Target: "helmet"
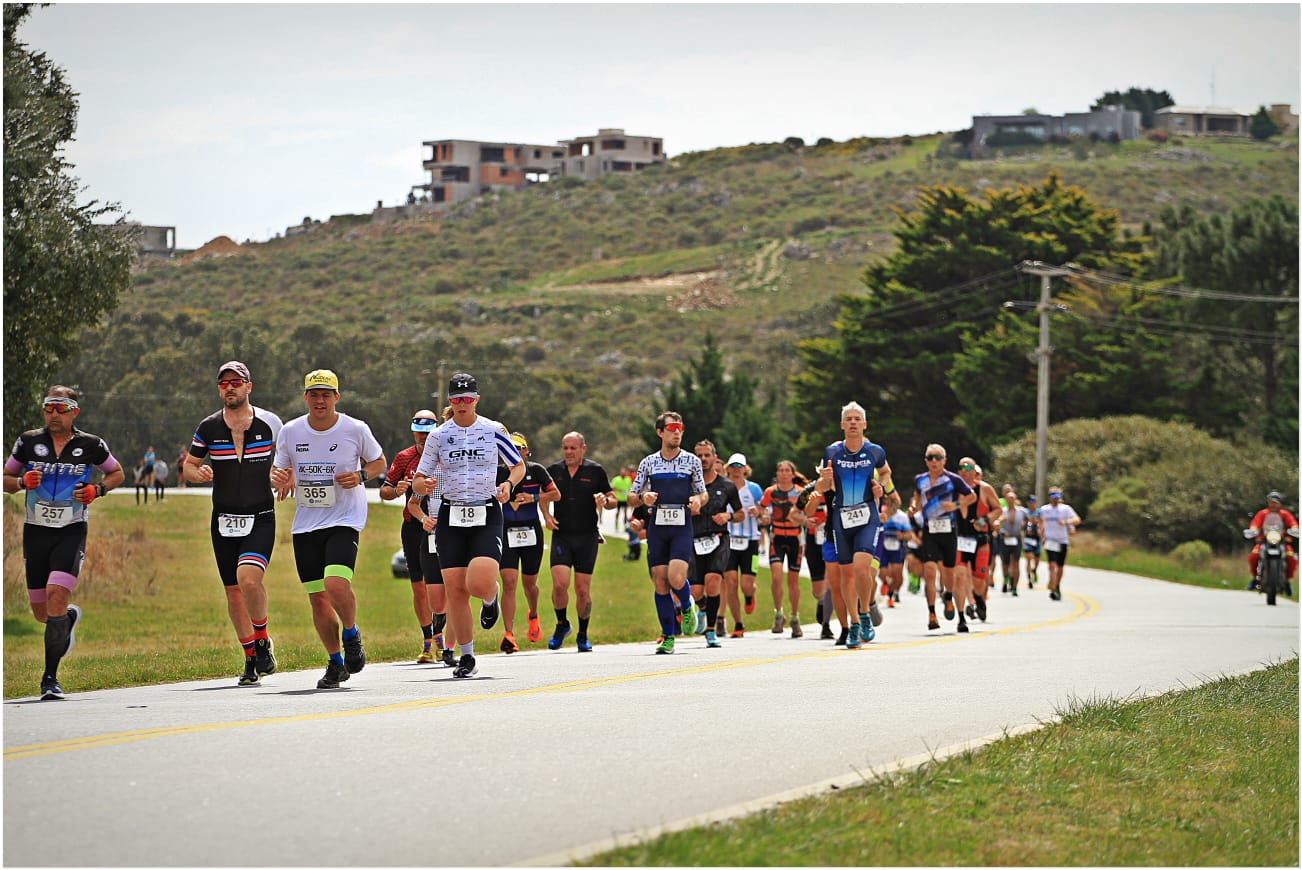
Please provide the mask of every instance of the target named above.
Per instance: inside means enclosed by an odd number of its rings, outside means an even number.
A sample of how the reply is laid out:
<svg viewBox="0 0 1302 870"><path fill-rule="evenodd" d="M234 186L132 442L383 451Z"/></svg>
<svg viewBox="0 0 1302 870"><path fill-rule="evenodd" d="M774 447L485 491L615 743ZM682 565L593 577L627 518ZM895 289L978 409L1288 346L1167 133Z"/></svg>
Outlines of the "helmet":
<svg viewBox="0 0 1302 870"><path fill-rule="evenodd" d="M1272 490L1266 497L1268 502L1275 501L1280 502L1282 505L1283 499L1281 493L1278 491Z"/></svg>

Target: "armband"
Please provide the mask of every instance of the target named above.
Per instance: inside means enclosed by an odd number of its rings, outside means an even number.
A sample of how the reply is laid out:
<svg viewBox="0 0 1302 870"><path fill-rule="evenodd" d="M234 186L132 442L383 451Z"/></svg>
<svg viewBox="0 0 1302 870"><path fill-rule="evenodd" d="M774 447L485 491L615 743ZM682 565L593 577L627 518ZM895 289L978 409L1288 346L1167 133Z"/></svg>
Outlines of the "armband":
<svg viewBox="0 0 1302 870"><path fill-rule="evenodd" d="M884 490L884 494L888 495L892 494L896 492L896 488L892 478L889 482L889 488Z"/></svg>

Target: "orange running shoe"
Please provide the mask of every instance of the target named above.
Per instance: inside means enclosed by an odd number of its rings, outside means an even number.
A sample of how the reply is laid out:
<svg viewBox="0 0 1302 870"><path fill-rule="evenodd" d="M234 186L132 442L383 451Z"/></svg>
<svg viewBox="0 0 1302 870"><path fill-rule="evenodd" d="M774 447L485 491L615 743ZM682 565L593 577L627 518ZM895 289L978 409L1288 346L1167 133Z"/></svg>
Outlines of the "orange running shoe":
<svg viewBox="0 0 1302 870"><path fill-rule="evenodd" d="M540 624L539 617L535 614L528 617L527 640L534 643L541 641L542 631Z"/></svg>

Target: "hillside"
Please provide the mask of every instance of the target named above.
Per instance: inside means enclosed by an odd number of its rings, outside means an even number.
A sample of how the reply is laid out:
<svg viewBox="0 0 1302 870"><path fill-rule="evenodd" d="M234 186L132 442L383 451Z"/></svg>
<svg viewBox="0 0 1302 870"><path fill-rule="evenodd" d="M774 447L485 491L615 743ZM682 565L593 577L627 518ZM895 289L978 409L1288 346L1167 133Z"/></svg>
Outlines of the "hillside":
<svg viewBox="0 0 1302 870"><path fill-rule="evenodd" d="M650 418L658 389L693 356L707 330L715 332L733 370L754 373L765 386L783 388L796 367L795 341L832 331L837 293L862 293L862 268L892 250L896 208L907 211L919 186L950 183L973 191L1041 181L1051 170L1119 213L1126 228L1137 233L1167 205L1187 202L1208 214L1276 193L1298 197L1298 143L1203 142L1050 148L983 161L954 160L938 136L890 141L857 140L793 152L778 143L680 155L665 167L587 183L565 178L518 193L486 196L440 218L371 225L366 216L333 221L312 233L256 244L220 245L222 256L145 263L102 336L88 336L85 353L61 375L89 392L88 427L97 427L128 457L154 441L163 453L188 441L194 423L215 406L211 368L222 360L240 356L254 368L256 400L288 416L301 412L301 374L320 365L337 369L343 382L344 409L370 421L390 454L408 442L404 421L455 367L480 375L486 413L530 434L540 459L551 460L562 433L579 427L606 464L630 461L643 452L638 430Z"/></svg>

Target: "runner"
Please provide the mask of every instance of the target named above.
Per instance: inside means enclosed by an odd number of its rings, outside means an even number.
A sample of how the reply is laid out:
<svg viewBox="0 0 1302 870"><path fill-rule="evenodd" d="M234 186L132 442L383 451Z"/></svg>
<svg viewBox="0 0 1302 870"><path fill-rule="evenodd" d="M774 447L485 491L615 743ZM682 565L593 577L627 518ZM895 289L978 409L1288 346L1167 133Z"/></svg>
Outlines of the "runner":
<svg viewBox="0 0 1302 870"><path fill-rule="evenodd" d="M558 621L547 646L552 650L559 650L572 629L568 617L569 587L573 580L579 625L575 643L579 652L589 652L593 649L587 632L592 608L591 584L601 541L599 526L601 511L615 506L615 499L604 466L586 459L586 440L580 432L571 432L563 436L561 446L563 459L549 466L547 471L558 490L557 498L549 509L544 506L544 519L552 533L551 549L552 603Z"/></svg>
<svg viewBox="0 0 1302 870"><path fill-rule="evenodd" d="M398 452L386 472L379 490L380 499L387 501L403 497L402 524L400 528L400 540L406 561L412 596L413 609L422 633L422 649L416 658L417 663L438 662L442 646L441 632L446 622L446 612L434 610L430 587L435 582L426 577L422 568L421 551L427 544L427 534L422 522L412 510L408 497L412 478L429 434L440 422L432 410L420 409L412 416L411 428L414 444ZM445 600L440 602L445 608Z"/></svg>
<svg viewBox="0 0 1302 870"><path fill-rule="evenodd" d="M968 619L986 620L990 542L989 528L1000 523L1002 516L997 497L992 486L982 481L979 467L971 457L962 457L959 462L959 475L977 496L973 502L959 511L957 540L958 558L955 575L957 584L967 592L964 598L956 598L959 607L964 610Z"/></svg>
<svg viewBox="0 0 1302 870"><path fill-rule="evenodd" d="M360 533L367 521L367 504L363 485L369 477L384 473L387 465L383 451L366 423L338 411L339 379L333 371L319 368L304 376L304 397L309 412L287 423L278 435L271 481L279 501L295 493L296 509L291 529L297 572L310 601L314 626L329 657L326 672L317 682L318 689L334 689L364 668L366 659L360 631L356 622L357 605L352 586Z"/></svg>
<svg viewBox="0 0 1302 870"><path fill-rule="evenodd" d="M1028 588L1033 589L1038 578L1038 566L1040 561L1041 545L1039 518L1036 496L1032 494L1027 496L1027 519L1023 528L1024 536L1022 547L1026 565L1026 576Z"/></svg>
<svg viewBox="0 0 1302 870"><path fill-rule="evenodd" d="M79 396L73 388L57 385L48 388L41 406L45 426L24 432L16 441L2 473L4 493L26 492L22 547L29 606L36 621L44 624L45 663L40 685L40 700L61 700L66 697L57 677L59 663L75 646L75 629L81 618L81 607L69 603L84 559L90 503L121 484L126 474L102 438L74 427L80 413ZM105 475L100 483L92 484L90 479L96 467Z"/></svg>
<svg viewBox="0 0 1302 870"><path fill-rule="evenodd" d="M1051 486L1048 494L1049 504L1040 509L1038 520L1039 530L1049 567L1049 597L1053 600L1061 600L1061 583L1071 536L1082 521L1073 508L1062 501L1062 489L1058 486Z"/></svg>
<svg viewBox="0 0 1302 870"><path fill-rule="evenodd" d="M769 511L768 524L770 539L768 554L774 615L771 633L781 633L786 619L783 609L783 562L786 563L786 584L791 606L791 638L800 638L803 633L798 613L800 595L799 570L802 559L801 531L805 516L794 506L802 488L795 481L795 465L788 460L780 460L776 466L776 482L765 489L760 505Z"/></svg>
<svg viewBox="0 0 1302 870"><path fill-rule="evenodd" d="M721 647L717 631L723 579L729 551L726 524L744 517L737 489L727 478L719 476L717 469L718 456L715 446L708 440L701 440L693 447L702 467L702 478L706 488L707 501L694 505L692 515L694 581L691 587L697 602L698 620L694 628L696 634L704 634L707 648Z"/></svg>
<svg viewBox="0 0 1302 870"><path fill-rule="evenodd" d="M966 593L955 586L955 567L957 559L957 512L976 500L976 495L960 476L945 469L946 451L941 445L933 443L927 446L924 454L927 470L915 477L915 489L910 508L922 517L923 529L919 557L923 564L923 577L929 617L928 630L939 629L939 624L935 612L937 571L938 567L943 594L945 619L953 620L957 609L959 619L958 632L965 633L969 631L961 609L954 606L955 598L961 604Z"/></svg>
<svg viewBox="0 0 1302 870"><path fill-rule="evenodd" d="M912 530L909 515L897 505L895 511L883 522L881 539L883 552L880 571L882 579L881 593L886 596L888 608L894 608L899 600L899 594L904 582L904 565L907 545L912 536Z"/></svg>
<svg viewBox="0 0 1302 870"><path fill-rule="evenodd" d="M707 499L701 462L695 455L681 450L684 422L676 411L664 411L655 420L656 431L661 440L661 449L641 459L630 492L630 505L635 508L640 504L651 508L647 531L648 560L655 590L655 604L662 631L656 650L656 654L673 654L676 623L675 598L686 626L694 605L687 576L689 562L693 557L692 531L688 518L694 507L698 509Z"/></svg>
<svg viewBox="0 0 1302 870"><path fill-rule="evenodd" d="M441 482L435 477L432 490L426 496L420 496L410 489L406 507L415 520L419 522L422 534L418 548L420 569L425 582L432 619L433 648L430 660L441 661L445 667L456 668L459 662L451 647L455 644L450 638L445 645L444 633L447 621L447 596L437 552L436 525L442 498ZM445 405L440 420L445 423L452 415L452 405Z"/></svg>
<svg viewBox="0 0 1302 870"><path fill-rule="evenodd" d="M821 626L820 639L828 640L835 638L830 625L834 609L832 593L827 582L827 567L823 552L823 545L826 540L826 513L823 499L815 490L817 479L804 483L795 505L804 516L803 539L804 558L809 571L812 593L817 602L816 609L816 620Z"/></svg>
<svg viewBox="0 0 1302 870"><path fill-rule="evenodd" d="M846 648L855 648L874 639L876 635L874 621L881 617L873 612L879 563L876 555L881 525L880 498L896 494L884 449L866 439L866 412L859 403L851 401L841 408L841 424L845 440L832 443L825 449L817 489L824 494L831 493L827 508L841 574L842 591L850 621ZM859 616L857 627L854 620L856 602Z"/></svg>
<svg viewBox="0 0 1302 870"><path fill-rule="evenodd" d="M250 404L252 382L248 367L238 361L229 361L219 368L217 385L223 408L199 422L179 476L191 483L213 483L210 535L219 575L225 591L228 615L244 652L244 668L237 685L254 686L277 669L273 642L268 632L268 611L264 575L272 556L276 538L275 498L269 482L276 439L283 425L278 416Z"/></svg>
<svg viewBox="0 0 1302 870"><path fill-rule="evenodd" d="M509 500L512 490L525 476L525 464L503 424L476 413L480 398L475 377L459 371L450 378L447 395L452 406L452 418L429 435L411 485L416 495L429 495L432 489L430 478L437 477L443 489L435 527L436 546L448 601L448 621L452 638L459 644L461 654L453 677L468 678L477 673L469 597L481 598L480 627L491 631L500 617L500 574L503 528L501 504ZM498 458L508 468L508 478L498 483Z"/></svg>
<svg viewBox="0 0 1302 870"><path fill-rule="evenodd" d="M1019 567L1023 544L1022 534L1028 518L1027 511L1019 502L1017 494L1010 485L1004 492L1004 500L1007 506L998 531L1002 546L1000 551L1001 563L1004 579L1001 591L1018 597Z"/></svg>
<svg viewBox="0 0 1302 870"><path fill-rule="evenodd" d="M755 607L756 583L761 526L765 513L760 504L763 497L763 488L749 479L750 471L745 455L735 452L729 457L725 470L729 480L737 490L743 507L743 516L740 521L728 523L729 552L724 575L724 585L727 607L732 613L734 626L730 636L736 638L744 637L743 598L745 615L752 613ZM716 632L722 634L722 627L716 624Z"/></svg>
<svg viewBox="0 0 1302 870"><path fill-rule="evenodd" d="M519 484L512 489L510 500L503 505L504 547L500 572L503 586L502 613L504 633L499 649L508 654L520 651L514 636L517 583L522 579L527 605L527 639L534 644L541 639L541 627L538 614L539 590L537 582L543 554L543 527L539 507L540 503L561 497L547 470L539 463L530 461L528 441L520 432L511 433L511 439L525 461L525 473Z"/></svg>

